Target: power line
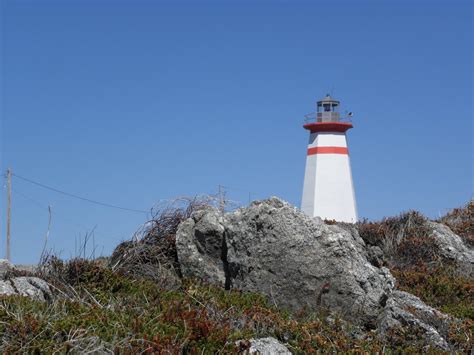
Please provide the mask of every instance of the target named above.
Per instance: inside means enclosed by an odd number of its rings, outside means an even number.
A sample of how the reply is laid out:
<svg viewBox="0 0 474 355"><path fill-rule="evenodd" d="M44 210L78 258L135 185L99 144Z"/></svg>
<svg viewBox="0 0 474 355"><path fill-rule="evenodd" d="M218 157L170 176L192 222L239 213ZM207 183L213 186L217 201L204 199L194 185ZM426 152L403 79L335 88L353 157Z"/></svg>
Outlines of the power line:
<svg viewBox="0 0 474 355"><path fill-rule="evenodd" d="M140 213L148 213L148 211L128 208L115 205L98 201L83 197L70 193L51 187L35 181L18 175L12 172L12 176L22 180L38 186L55 192L66 196L87 202L93 204L105 207L117 209L131 212Z"/></svg>
<svg viewBox="0 0 474 355"><path fill-rule="evenodd" d="M49 209L36 200L30 197L19 191L15 188L12 187L12 191L16 194L31 202L37 206L39 208L43 210L47 210Z"/></svg>
<svg viewBox="0 0 474 355"><path fill-rule="evenodd" d="M224 188L231 190L232 190L245 193L248 194L254 195L258 195L258 193L256 193L253 191L248 191L250 190L235 187L226 185L219 185L222 186Z"/></svg>
<svg viewBox="0 0 474 355"><path fill-rule="evenodd" d="M51 213L58 219L68 223L68 224L72 224L76 227L80 228L84 230L90 230L91 228L86 226L82 224L79 224L71 219L64 216L65 215L58 214L58 212L54 210L50 210L51 204L47 207L37 200L36 200L25 194L12 187L12 192L16 195L17 195L30 202L40 209L49 213Z"/></svg>
<svg viewBox="0 0 474 355"><path fill-rule="evenodd" d="M19 191L13 188L12 187L12 192L16 195L20 196L26 200L30 202L43 211L47 211L49 216L48 223L48 227L46 235L45 242L43 249L42 256L46 248L52 224L52 216L53 216L61 221L65 221L69 224L73 224L74 226L86 231L85 233L87 238L88 235L92 235L93 240L95 241L96 230L96 226L92 228L87 227L61 215L58 215L58 212L52 210L52 206L45 207L42 203ZM93 241L94 248L92 253L95 254L96 247L95 242ZM99 236L104 237L100 233ZM110 236L106 237L104 238L110 238ZM77 256L77 252L74 254ZM104 248L102 245L102 249Z"/></svg>
<svg viewBox="0 0 474 355"><path fill-rule="evenodd" d="M252 201L253 196L254 197L258 197L259 195L259 194L254 192L239 188L227 186L228 185L219 185L220 187L231 190L235 191L240 192L246 193L248 196L248 203L249 205Z"/></svg>

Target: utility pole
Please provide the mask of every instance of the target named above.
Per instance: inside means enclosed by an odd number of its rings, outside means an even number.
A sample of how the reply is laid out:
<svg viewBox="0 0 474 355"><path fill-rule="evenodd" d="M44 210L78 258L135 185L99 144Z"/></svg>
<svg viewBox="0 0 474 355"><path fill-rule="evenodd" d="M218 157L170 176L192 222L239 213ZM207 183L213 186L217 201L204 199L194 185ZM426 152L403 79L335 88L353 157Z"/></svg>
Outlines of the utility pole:
<svg viewBox="0 0 474 355"><path fill-rule="evenodd" d="M225 196L225 191L223 186L221 185L219 185L219 208L222 213L226 212L225 211L225 203L226 205Z"/></svg>
<svg viewBox="0 0 474 355"><path fill-rule="evenodd" d="M7 200L7 226L6 247L6 259L11 262L11 253L10 249L11 245L11 179L12 173L10 167L7 171Z"/></svg>

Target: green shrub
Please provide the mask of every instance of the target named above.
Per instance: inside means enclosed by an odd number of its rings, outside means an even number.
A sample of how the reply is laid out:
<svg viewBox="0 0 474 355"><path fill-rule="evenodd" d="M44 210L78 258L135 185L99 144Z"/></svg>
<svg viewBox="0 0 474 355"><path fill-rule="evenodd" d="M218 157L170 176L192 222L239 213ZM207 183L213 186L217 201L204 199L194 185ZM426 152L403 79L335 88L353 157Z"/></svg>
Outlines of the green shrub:
<svg viewBox="0 0 474 355"><path fill-rule="evenodd" d="M457 274L455 265L449 265L439 266L432 268L425 266L419 266L418 268L409 270L400 270L394 269L392 272L397 280L398 287L419 297L428 304L446 313L459 318L474 320L474 280L468 277L464 277Z"/></svg>

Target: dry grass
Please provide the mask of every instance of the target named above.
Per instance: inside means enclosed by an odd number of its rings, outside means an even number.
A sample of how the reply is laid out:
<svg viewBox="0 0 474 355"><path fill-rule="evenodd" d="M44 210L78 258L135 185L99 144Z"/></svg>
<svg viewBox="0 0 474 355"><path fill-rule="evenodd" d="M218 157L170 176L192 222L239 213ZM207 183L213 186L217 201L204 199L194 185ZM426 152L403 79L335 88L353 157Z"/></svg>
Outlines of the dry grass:
<svg viewBox="0 0 474 355"><path fill-rule="evenodd" d="M434 264L440 260L440 254L438 248L430 234L430 230L426 225L426 218L416 211L411 211L396 217L386 218L379 222L370 222L365 220L357 224L360 235L369 246L378 246L383 251L384 263L390 268L397 268L401 269L410 268L417 265Z"/></svg>
<svg viewBox="0 0 474 355"><path fill-rule="evenodd" d="M142 227L136 233L132 240L123 242L116 247L111 257L110 264L113 270L137 277L143 277L154 280L169 287L175 287L179 285L180 281L181 273L178 261L176 247L176 234L179 224L190 217L196 211L208 208L215 204L215 198L206 196L198 198L185 198L177 200L165 207L152 211L152 218Z"/></svg>
<svg viewBox="0 0 474 355"><path fill-rule="evenodd" d="M451 230L462 238L465 242L465 243L471 247L474 247L474 200L470 200L466 205L460 208L456 208L452 210L438 220L438 222L442 223L448 226Z"/></svg>

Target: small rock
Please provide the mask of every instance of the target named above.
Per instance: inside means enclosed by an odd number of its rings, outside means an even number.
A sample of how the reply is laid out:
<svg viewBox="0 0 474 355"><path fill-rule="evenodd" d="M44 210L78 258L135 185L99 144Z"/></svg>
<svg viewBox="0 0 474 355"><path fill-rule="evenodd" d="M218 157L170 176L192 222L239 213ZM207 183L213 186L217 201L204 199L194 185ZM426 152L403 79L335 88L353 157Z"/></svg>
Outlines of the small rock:
<svg viewBox="0 0 474 355"><path fill-rule="evenodd" d="M435 242L439 248L441 255L446 259L455 261L463 270L471 275L474 268L474 250L465 244L461 237L452 232L450 228L440 223L428 221L427 224L431 231L430 236L434 238Z"/></svg>
<svg viewBox="0 0 474 355"><path fill-rule="evenodd" d="M36 300L43 301L52 298L52 294L48 284L43 280L36 277L15 277L8 280L0 281L0 295L18 295L22 296L29 297Z"/></svg>
<svg viewBox="0 0 474 355"><path fill-rule="evenodd" d="M13 264L9 261L6 259L0 259L0 279L3 279L7 273L13 270L14 268Z"/></svg>
<svg viewBox="0 0 474 355"><path fill-rule="evenodd" d="M276 354L285 355L290 355L292 354L286 346L281 343L276 339L272 337L263 338L251 339L247 341L237 341L236 345L242 347L243 344L247 348L244 352L244 354L251 354L272 355Z"/></svg>
<svg viewBox="0 0 474 355"><path fill-rule="evenodd" d="M16 292L11 283L9 280L3 281L4 280L0 280L0 296L3 295L7 296L16 294Z"/></svg>

